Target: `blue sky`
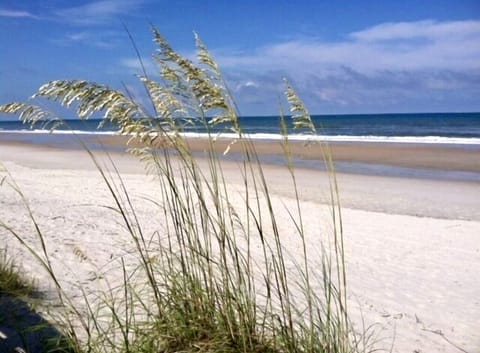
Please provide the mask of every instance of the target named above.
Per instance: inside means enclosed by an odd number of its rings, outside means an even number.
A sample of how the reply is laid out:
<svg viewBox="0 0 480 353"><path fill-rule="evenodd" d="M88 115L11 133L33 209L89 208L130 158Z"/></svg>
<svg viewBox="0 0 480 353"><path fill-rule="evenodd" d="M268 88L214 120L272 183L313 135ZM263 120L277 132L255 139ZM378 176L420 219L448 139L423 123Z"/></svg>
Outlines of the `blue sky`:
<svg viewBox="0 0 480 353"><path fill-rule="evenodd" d="M198 32L220 65L242 115L265 115L278 113L279 98L282 94L284 76L290 80L313 114L468 111L480 111L480 4L479 0L325 1L246 0L242 1L180 0L176 1L152 0L66 0L34 1L0 0L0 104L28 98L42 84L53 79L86 79L105 83L119 89L124 82L140 99L144 99L142 90L134 76L141 71L123 25L127 25L146 61L150 74L155 74L155 67L149 60L154 48L148 23L155 24L176 50L193 59L193 31Z"/></svg>

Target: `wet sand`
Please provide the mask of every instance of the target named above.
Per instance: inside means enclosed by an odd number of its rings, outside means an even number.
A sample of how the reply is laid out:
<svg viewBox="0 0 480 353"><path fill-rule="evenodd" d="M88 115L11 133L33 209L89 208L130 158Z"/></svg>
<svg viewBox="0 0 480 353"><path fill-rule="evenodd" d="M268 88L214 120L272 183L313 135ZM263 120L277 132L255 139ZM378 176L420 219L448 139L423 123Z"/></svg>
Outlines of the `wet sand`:
<svg viewBox="0 0 480 353"><path fill-rule="evenodd" d="M302 159L311 160L322 160L325 154L331 152L333 159L337 162L355 162L396 166L412 168L430 168L434 170L450 170L476 172L480 173L480 145L428 144L400 143L354 142L329 142L327 149L322 143L313 143L307 144L297 141L290 141L290 148L293 155ZM29 144L66 149L84 149L80 143L66 135L53 136L45 133L41 139L37 134L21 134L3 133L0 137L0 144ZM84 134L78 136L88 145L98 149L104 148L112 151L124 150L125 143L129 138L122 136ZM278 141L260 140L252 140L258 155L283 156L282 144ZM217 153L223 153L230 144L230 153L237 153L241 151L240 144L231 144L232 139L218 138L214 145ZM189 145L193 151L202 152L208 148L206 140L202 138L188 138ZM36 139L41 143L35 143Z"/></svg>

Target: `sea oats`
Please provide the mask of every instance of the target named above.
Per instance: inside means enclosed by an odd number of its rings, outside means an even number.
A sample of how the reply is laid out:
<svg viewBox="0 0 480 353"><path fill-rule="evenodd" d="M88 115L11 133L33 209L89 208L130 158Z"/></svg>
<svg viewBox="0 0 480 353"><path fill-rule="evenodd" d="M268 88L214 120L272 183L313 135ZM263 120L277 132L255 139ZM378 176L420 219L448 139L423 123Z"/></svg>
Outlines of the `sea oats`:
<svg viewBox="0 0 480 353"><path fill-rule="evenodd" d="M155 176L155 193L148 196L150 216L146 221L138 209L137 195L129 190L122 174L113 166L114 174L104 169L93 152L87 150L110 194L111 204L107 206L130 241L128 249L122 257L109 259L108 268L113 267L120 283L112 286L108 279L109 273L97 278L87 273L87 284L80 287L84 307L80 306L68 296L52 265L44 234L25 197L16 189L34 225L34 233L42 245L39 251L11 227L4 228L25 246L47 271L54 282L62 303L68 309L58 317L73 347L96 352L217 352L327 352L348 353L360 350L346 313L345 279L341 219L336 189L331 189L332 215L335 230L332 254L324 249L331 239L318 233L319 255L307 246L304 222L288 140L288 129L285 120L281 121L284 149L295 200L286 207L282 199L272 193L254 142L243 131L238 119L238 110L217 64L199 37L195 34L198 63L194 63L174 50L156 28L151 27L157 49L153 57L162 80L155 81L144 72L138 78L150 98L151 108L146 108L129 92L122 92L97 83L80 80L54 80L42 86L33 98L53 100L66 107L75 106L77 114L83 120L102 113L102 123L113 123L119 134L128 136L129 151L146 163L147 171ZM234 189L225 178L222 160L214 146L224 131L234 132L234 138L227 142L226 154L234 144L239 153L238 173L242 181ZM313 135L316 131L308 111L287 81L286 93L294 128ZM24 121L34 124L44 121L55 122L55 118L37 106L16 103L0 107L0 112L18 113ZM208 136L203 160L197 157L183 133L191 126L206 129ZM73 246L73 253L80 262L95 261L86 255L81 244ZM298 256L290 255L287 241L299 249ZM151 233L147 231L155 220L162 225ZM288 222L287 231L279 225Z"/></svg>

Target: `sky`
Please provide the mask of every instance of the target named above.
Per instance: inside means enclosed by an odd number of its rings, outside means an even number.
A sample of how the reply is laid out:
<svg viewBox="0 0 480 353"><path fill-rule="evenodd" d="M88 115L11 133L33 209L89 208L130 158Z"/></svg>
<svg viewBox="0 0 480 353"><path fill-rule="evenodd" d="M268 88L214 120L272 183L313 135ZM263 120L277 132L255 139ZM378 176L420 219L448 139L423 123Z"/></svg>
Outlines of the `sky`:
<svg viewBox="0 0 480 353"><path fill-rule="evenodd" d="M120 90L124 85L141 100L146 99L135 75L141 73L136 55L125 28L131 33L145 61L149 75L156 75L156 67L150 59L155 49L149 25L154 24L175 49L187 57L194 59L194 31L198 33L218 62L242 115L278 115L284 88L283 78L289 80L312 114L412 113L417 112L480 112L480 0L382 0L345 1L303 0L245 0L241 1L185 0L49 0L0 0L0 104L26 100L45 82L56 79L84 79L103 83ZM64 116L74 112L58 111Z"/></svg>

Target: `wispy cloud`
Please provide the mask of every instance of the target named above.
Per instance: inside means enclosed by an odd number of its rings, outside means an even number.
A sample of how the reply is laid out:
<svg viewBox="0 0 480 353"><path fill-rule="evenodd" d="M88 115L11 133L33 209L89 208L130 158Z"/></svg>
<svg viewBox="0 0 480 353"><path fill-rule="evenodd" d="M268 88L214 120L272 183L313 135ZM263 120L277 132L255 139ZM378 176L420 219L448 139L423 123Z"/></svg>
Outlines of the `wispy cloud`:
<svg viewBox="0 0 480 353"><path fill-rule="evenodd" d="M159 71L157 66L150 57L143 57L141 63L138 58L124 58L120 60L120 66L127 69L132 74L138 75L139 74L143 74L142 62L146 71L148 75L154 75Z"/></svg>
<svg viewBox="0 0 480 353"><path fill-rule="evenodd" d="M96 25L109 24L114 20L129 16L139 11L143 5L144 0L95 0L86 4L72 7L60 8L53 11L44 13L40 16L29 11L13 9L0 8L0 17L41 19L44 20L65 22L69 24L86 26L91 25Z"/></svg>
<svg viewBox="0 0 480 353"><path fill-rule="evenodd" d="M419 21L421 22L383 24L361 31L349 34L347 40L335 42L324 42L313 40L295 40L266 46L249 55L240 55L236 53L232 56L219 54L219 59L224 66L235 66L250 67L254 66L284 68L301 67L310 69L315 68L322 69L334 66L347 66L358 70L372 72L386 70L447 69L471 69L480 67L480 21L448 22L441 23L430 21Z"/></svg>
<svg viewBox="0 0 480 353"><path fill-rule="evenodd" d="M26 18L39 19L39 17L27 11L16 10L8 9L0 9L0 17L20 18Z"/></svg>
<svg viewBox="0 0 480 353"><path fill-rule="evenodd" d="M471 35L478 36L480 29L480 22L471 20L461 21L451 21L441 22L429 20L424 21L410 22L386 23L382 24L360 31L352 33L350 36L355 39L362 41L380 41L419 38L427 38L433 40L442 40L449 36L467 37Z"/></svg>
<svg viewBox="0 0 480 353"><path fill-rule="evenodd" d="M81 31L77 32L71 32L65 34L61 37L53 39L52 42L63 46L73 46L84 45L92 47L103 48L107 49L116 47L125 41L126 37L125 33L121 33L117 31Z"/></svg>
<svg viewBox="0 0 480 353"><path fill-rule="evenodd" d="M121 18L122 16L126 16L139 9L142 5L142 1L136 0L101 0L97 1L93 1L84 5L56 10L55 15L64 20L70 23L80 25L95 25L108 23L115 19Z"/></svg>
<svg viewBox="0 0 480 353"><path fill-rule="evenodd" d="M385 23L348 34L341 41L329 42L312 39L294 40L268 45L249 53L230 53L220 50L214 51L214 55L225 70L231 73L243 73L240 75L230 74L231 86L250 97L253 88L244 86L247 81L255 82L265 89L264 83L265 77L276 77L278 82L282 76L289 77L297 86L310 105L317 106L319 102L342 106L367 104L387 105L418 98L433 99L447 99L450 92L480 92L480 21L459 21L441 22L429 20L413 22ZM275 97L274 89L269 78L267 87L272 87L269 98Z"/></svg>

